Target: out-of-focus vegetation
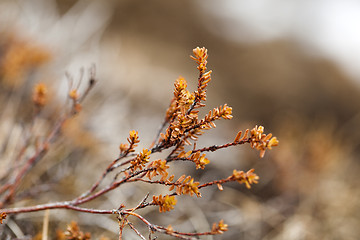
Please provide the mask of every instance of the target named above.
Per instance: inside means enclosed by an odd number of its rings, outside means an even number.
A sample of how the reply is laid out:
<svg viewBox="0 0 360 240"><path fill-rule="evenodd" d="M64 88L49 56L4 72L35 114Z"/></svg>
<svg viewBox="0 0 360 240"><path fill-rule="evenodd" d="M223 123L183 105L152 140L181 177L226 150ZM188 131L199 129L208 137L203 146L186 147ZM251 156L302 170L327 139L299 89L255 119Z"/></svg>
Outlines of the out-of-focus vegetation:
<svg viewBox="0 0 360 240"><path fill-rule="evenodd" d="M37 184L39 192L46 190L46 194L27 193L33 198L46 203L48 199L66 200L77 195L102 173L100 169L117 153L118 145L131 129L137 129L145 139L152 139L157 130L145 132L149 125L158 126L171 96L172 82L181 74L190 80L197 76L187 58L190 49L197 45L210 48L210 66L214 71L212 87L208 91L210 106L225 102L232 106L235 119L227 132L259 123L270 129L281 141L281 145L260 161L253 152L233 149L227 156L218 159L214 154L208 175L220 177L236 166L256 168L261 181L249 191L236 185L225 186L221 195L215 187L203 194L204 203L189 199L179 204L176 221L178 228L200 231L211 227L211 223L220 216L230 227L219 239L358 239L360 223L360 188L357 176L359 172L360 112L359 88L331 61L309 55L294 41L282 39L269 42L240 44L213 34L208 28L221 28L216 20L190 1L177 2L124 0L103 2L101 15L105 20L100 31L88 35L76 49L70 47L79 33L71 31L91 11L91 3L71 1L51 1L54 5L44 4L32 9L30 5L21 7L2 0L2 7L17 12L26 11L29 17L46 20L47 6L57 13L49 22L48 29L63 24L58 39L62 34L72 36L61 40L55 49L52 41L46 41L46 31L36 31L37 25L30 29L31 34L19 24L1 26L2 37L0 44L0 94L1 167L5 165L24 134L21 129L31 112L25 99L31 99L33 82L49 82L51 96L56 99L52 111L43 113L41 120L32 127L37 134L46 131L62 103L62 96L57 96L63 85L56 81L67 69L95 62L98 70L99 86L89 100L83 114L71 122L64 133L65 137L46 158L46 164L39 166L35 178L27 179L26 184ZM71 220L75 220L94 236L117 237L116 220L100 216L95 222L84 215L55 210L50 212L50 229L64 228ZM44 213L17 216L16 224L20 230L11 229L19 235L35 235L41 231ZM116 194L111 194L100 201L115 203L134 200L145 190L129 187ZM149 210L143 214L164 225L175 215L160 216ZM228 134L218 132L204 141L220 143ZM210 177L194 170L204 181ZM22 22L25 16L19 13L15 18ZM30 197L23 205L33 202ZM222 165L223 160L230 163L226 166ZM86 177L78 178L77 172ZM11 59L11 67L5 67ZM129 233L129 239L137 238ZM76 76L79 72L70 72Z"/></svg>

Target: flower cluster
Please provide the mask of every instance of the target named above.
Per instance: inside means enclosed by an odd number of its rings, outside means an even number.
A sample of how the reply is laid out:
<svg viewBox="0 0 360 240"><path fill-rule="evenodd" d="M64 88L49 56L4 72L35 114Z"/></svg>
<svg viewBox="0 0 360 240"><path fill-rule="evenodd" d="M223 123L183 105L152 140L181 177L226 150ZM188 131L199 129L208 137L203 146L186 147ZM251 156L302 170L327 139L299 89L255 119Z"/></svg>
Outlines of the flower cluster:
<svg viewBox="0 0 360 240"><path fill-rule="evenodd" d="M185 151L182 151L178 154L177 159L179 159L188 160L194 162L196 165L196 169L200 169L198 168L204 169L206 165L210 163L210 160L207 158L205 153L201 154L201 152L199 151L194 151L196 152L190 151L189 151L185 153Z"/></svg>
<svg viewBox="0 0 360 240"><path fill-rule="evenodd" d="M194 49L193 50L193 54L195 55L190 57L197 62L198 66L197 68L199 71L198 88L196 92L195 90L195 103L196 101L195 107L199 106L205 106L199 101L206 101L206 88L208 84L211 80L211 75L212 71L205 72L207 69L206 64L207 66L207 57L208 59L207 49L204 47L200 48L198 47Z"/></svg>
<svg viewBox="0 0 360 240"><path fill-rule="evenodd" d="M70 98L71 99L75 101L77 101L79 97L79 94L78 89L71 89L68 94Z"/></svg>
<svg viewBox="0 0 360 240"><path fill-rule="evenodd" d="M140 142L138 134L138 132L134 130L133 130L129 132L129 138L128 136L127 140L129 144L120 144L119 148L121 153L128 153L136 151L133 149L138 146L136 144Z"/></svg>
<svg viewBox="0 0 360 240"><path fill-rule="evenodd" d="M151 204L159 206L159 211L162 212L170 211L170 210L174 209L175 204L176 206L177 201L174 196L165 195L164 197L161 195L157 196L153 196L153 200Z"/></svg>
<svg viewBox="0 0 360 240"><path fill-rule="evenodd" d="M215 222L213 225L211 231L214 234L221 234L226 231L228 230L228 225L223 222L225 221L221 220L220 221L220 222L216 224Z"/></svg>
<svg viewBox="0 0 360 240"><path fill-rule="evenodd" d="M40 83L36 85L35 85L33 93L33 101L35 105L39 107L43 107L46 103L47 98L47 94L48 90L45 84L41 83Z"/></svg>
<svg viewBox="0 0 360 240"><path fill-rule="evenodd" d="M166 160L163 160L159 159L150 163L148 166L149 171L146 174L146 175L150 180L154 177L158 175L161 175L161 180L165 180L168 175L167 169L170 167L167 164Z"/></svg>
<svg viewBox="0 0 360 240"><path fill-rule="evenodd" d="M201 74L205 73L205 72L207 69L206 64L207 66L207 60L208 56L207 51L208 51L205 47L199 48L201 47L196 47L193 51L194 56L190 56L192 59L196 61L199 66L197 68L200 72Z"/></svg>
<svg viewBox="0 0 360 240"><path fill-rule="evenodd" d="M152 150L144 149L136 156L136 158L131 161L132 170L134 171L138 169L142 170L144 166L145 168L145 164L149 162L151 151Z"/></svg>
<svg viewBox="0 0 360 240"><path fill-rule="evenodd" d="M190 160L192 160L196 165L196 169L200 169L198 168L204 169L206 165L210 163L210 161L207 157L206 159L206 154L202 154L198 151L196 152L195 153L191 155Z"/></svg>
<svg viewBox="0 0 360 240"><path fill-rule="evenodd" d="M249 190L251 188L251 184L257 184L258 182L259 177L254 173L254 169L252 169L246 172L246 173L243 171L238 171L234 169L233 172L232 176L228 177L232 180L236 180L236 181L241 184L244 183Z"/></svg>
<svg viewBox="0 0 360 240"><path fill-rule="evenodd" d="M260 156L261 158L264 157L265 151L267 149L272 149L272 147L277 146L278 146L279 142L276 137L272 137L272 135L271 133L267 135L265 134L264 133L264 127L262 126L257 126L251 130L250 133L250 141L251 147L256 149L260 151Z"/></svg>
<svg viewBox="0 0 360 240"><path fill-rule="evenodd" d="M182 175L179 179L170 186L169 191L174 190L172 189L176 188L176 194L179 195L183 194L192 196L193 195L195 194L197 197L201 197L201 193L199 191L198 187L200 183L198 182L194 182L194 179L190 176L188 176Z"/></svg>
<svg viewBox="0 0 360 240"><path fill-rule="evenodd" d="M190 93L190 91L186 89L187 87L187 83L185 79L180 77L174 82L174 97L172 102L170 106L167 111L166 118L170 123L169 127L167 130L166 135L163 135L163 139L174 141L178 138L183 136L186 130L187 129L197 123L198 119L197 112L193 111L193 112L189 111L195 99L194 93Z"/></svg>
<svg viewBox="0 0 360 240"><path fill-rule="evenodd" d="M221 106L217 108L215 108L206 115L198 124L201 128L206 129L215 128L216 126L214 122L214 121L219 119L221 118L229 120L232 119L232 108L224 104L224 106Z"/></svg>
<svg viewBox="0 0 360 240"><path fill-rule="evenodd" d="M183 77L180 77L175 81L174 86L174 97L176 100L177 105L176 107L178 108L174 108L178 111L179 109L181 113L185 114L185 113L193 103L195 99L195 95L188 90L187 89L187 82Z"/></svg>

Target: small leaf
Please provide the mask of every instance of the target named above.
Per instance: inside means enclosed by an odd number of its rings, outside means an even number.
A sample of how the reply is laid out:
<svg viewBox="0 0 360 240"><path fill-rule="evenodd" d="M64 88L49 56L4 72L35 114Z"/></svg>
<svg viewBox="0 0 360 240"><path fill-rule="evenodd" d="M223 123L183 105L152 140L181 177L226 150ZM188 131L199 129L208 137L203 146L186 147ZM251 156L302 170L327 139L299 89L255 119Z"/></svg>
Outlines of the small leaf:
<svg viewBox="0 0 360 240"><path fill-rule="evenodd" d="M234 142L238 142L242 134L242 131L239 131L236 136L234 140Z"/></svg>

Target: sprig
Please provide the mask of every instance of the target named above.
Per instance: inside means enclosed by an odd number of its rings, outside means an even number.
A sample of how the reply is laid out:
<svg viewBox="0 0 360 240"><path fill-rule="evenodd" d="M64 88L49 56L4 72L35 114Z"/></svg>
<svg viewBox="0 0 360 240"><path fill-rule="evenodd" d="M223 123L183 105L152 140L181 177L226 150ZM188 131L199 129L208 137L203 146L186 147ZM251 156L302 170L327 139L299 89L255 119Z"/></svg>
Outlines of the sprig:
<svg viewBox="0 0 360 240"><path fill-rule="evenodd" d="M206 130L210 130L216 127L216 121L233 119L232 108L226 104L214 108L203 116L199 116L199 108L204 107L207 99L207 87L211 80L211 70L207 70L208 51L204 48L196 47L193 51L192 59L196 62L199 73L196 90L190 92L187 82L183 77L179 77L174 84L173 97L166 112L164 122L150 147L139 150L140 137L136 130L130 131L125 143L121 143L119 147L120 152L118 156L107 164L102 174L95 183L89 185L89 189L82 194L69 201L58 202L15 208L1 209L0 224L10 214L40 211L48 209L66 209L93 214L102 214L115 215L119 223L119 239L122 239L123 229L128 226L142 239L146 239L131 218L137 219L144 223L149 229L149 239L154 239L150 236L158 232L182 239L190 239L208 235L221 234L228 230L228 225L222 220L214 224L209 232L181 232L174 230L170 224L166 227L155 225L138 213L138 209L157 206L161 213L176 209L177 202L185 195L201 198L201 190L206 187L217 186L219 190L224 190L223 185L230 182L237 182L249 188L254 184L258 183L259 177L252 168L246 172L234 169L230 176L201 182L185 172L181 172L177 178L169 173L181 161L187 161L193 163L195 169L204 170L211 162L207 152L211 152L226 148L248 144L260 152L260 158L264 157L265 151L277 146L280 142L270 133L265 135L263 126L255 126L252 130L238 131L234 140L220 145L207 146L198 148L196 144L199 137L203 135ZM69 87L68 96L70 103L70 108L59 121L45 141L37 147L36 154L29 159L15 178L15 182L8 182L0 188L0 193L4 196L0 204L3 207L13 202L18 187L24 177L43 157L61 132L64 121L79 113L82 107L82 102L94 85L95 81L93 69L87 90L81 94L79 90L81 79L75 87L73 78L68 74ZM149 193L134 207L126 207L126 203L119 203L120 207L116 209L102 209L81 207L84 204L90 202L126 184L135 182L146 184L156 184L164 187L164 192L159 195L153 195L151 203L147 201ZM40 110L47 106L47 87L41 83L34 87L33 103ZM80 231L76 223L71 223L67 229L68 239L89 239L90 235ZM169 154L163 158L154 158L153 154L163 152ZM113 172L112 181L105 183L104 179L111 178Z"/></svg>

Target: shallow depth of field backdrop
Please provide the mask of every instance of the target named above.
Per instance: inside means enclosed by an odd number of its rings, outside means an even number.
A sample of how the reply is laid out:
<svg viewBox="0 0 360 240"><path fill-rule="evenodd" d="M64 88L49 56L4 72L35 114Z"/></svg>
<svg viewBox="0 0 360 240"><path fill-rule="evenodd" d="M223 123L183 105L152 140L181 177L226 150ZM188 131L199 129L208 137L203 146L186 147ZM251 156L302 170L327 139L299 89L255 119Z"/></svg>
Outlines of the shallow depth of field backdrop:
<svg viewBox="0 0 360 240"><path fill-rule="evenodd" d="M66 71L77 79L81 67L88 69L92 63L96 64L98 84L83 106L84 110L64 133L65 137L36 169L29 182L38 183L48 191L22 204L70 199L89 187L90 183L98 177L109 161L117 157L119 144L125 142L130 130L138 130L143 145L151 142L162 121L172 95L173 82L181 74L194 89L197 77L195 65L189 57L193 48L205 46L209 51L209 69L213 70L213 79L208 88L208 109L226 103L233 107L233 121L222 121L213 133L204 136L201 141L207 144L219 144L234 138L234 129L252 128L256 124L262 125L280 139L280 145L260 160L257 153L245 146L207 155L212 162L205 173L189 168L193 175L203 180L211 176L222 177L234 168L243 169L255 168L261 182L249 190L241 185L225 185L221 194L215 187L204 192L202 199L184 199L173 212L158 215L157 207L144 214L156 223L187 229L191 225L198 230L206 229L212 222L222 218L229 226L229 231L220 236L205 239L357 239L360 234L360 185L358 178L360 142L360 39L358 31L360 24L360 3L351 0L335 1L286 1L282 0L240 1L141 1L137 0L103 1L56 1L52 0L20 1L1 1L0 5L0 63L3 64L8 49L19 44L28 52L18 54L40 54L42 61L26 65L25 69L10 69L1 64L1 74L9 77L0 80L0 127L1 167L11 156L11 149L3 147L21 139L21 125L31 113L29 100L34 82L44 82L51 88L53 105L60 106L67 90ZM94 216L62 210L50 211L50 230L64 229L71 220L77 221L84 230L92 233L94 239L101 235L116 239L118 229L116 219L106 216ZM148 190L141 185L131 184L109 194L101 200L105 208L113 208L123 202L135 204ZM17 215L19 235L37 234L41 227L44 212ZM46 126L57 111L47 113L39 128ZM139 239L130 230L126 239Z"/></svg>

